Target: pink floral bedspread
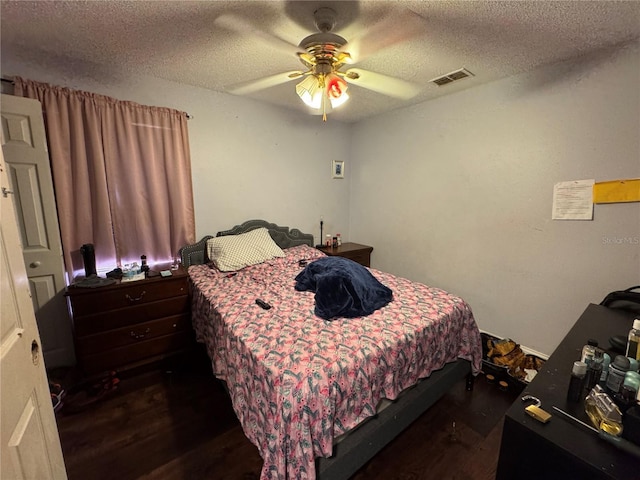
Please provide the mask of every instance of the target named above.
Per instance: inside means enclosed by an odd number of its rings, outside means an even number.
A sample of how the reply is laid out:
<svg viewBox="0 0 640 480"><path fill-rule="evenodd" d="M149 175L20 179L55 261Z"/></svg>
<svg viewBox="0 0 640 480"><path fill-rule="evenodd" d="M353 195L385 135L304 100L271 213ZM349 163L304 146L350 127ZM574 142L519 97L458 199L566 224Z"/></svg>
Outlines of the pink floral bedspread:
<svg viewBox="0 0 640 480"><path fill-rule="evenodd" d="M314 315L314 292L296 292L294 278L302 269L297 262L302 259L312 260L325 254L307 245L285 249L286 256L241 270L233 277L206 265L190 266L189 273L193 289L193 324L198 340L206 345L216 376L227 383L234 409L248 438L257 446L264 461L261 479L315 479L315 457L332 455L333 438L348 431L376 412L377 405L382 398L395 399L401 391L457 358L470 360L474 374L480 369L482 355L480 334L470 309L465 301L444 291L373 269L374 276L394 292L394 301L367 317L326 321ZM273 306L265 311L254 302L259 297Z"/></svg>

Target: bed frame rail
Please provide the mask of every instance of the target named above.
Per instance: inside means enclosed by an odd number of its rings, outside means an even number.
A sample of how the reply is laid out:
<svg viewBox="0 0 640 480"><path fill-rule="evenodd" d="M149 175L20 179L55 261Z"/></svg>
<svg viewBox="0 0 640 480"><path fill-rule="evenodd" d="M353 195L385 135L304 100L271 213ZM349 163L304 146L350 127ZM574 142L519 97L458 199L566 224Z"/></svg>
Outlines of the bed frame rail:
<svg viewBox="0 0 640 480"><path fill-rule="evenodd" d="M462 378L466 377L466 389L471 391L473 384L470 362L460 359L434 372L426 379L407 391L396 401L352 431L340 442L334 445L332 457L316 459L316 474L318 480L346 480L352 476L368 461L434 404Z"/></svg>

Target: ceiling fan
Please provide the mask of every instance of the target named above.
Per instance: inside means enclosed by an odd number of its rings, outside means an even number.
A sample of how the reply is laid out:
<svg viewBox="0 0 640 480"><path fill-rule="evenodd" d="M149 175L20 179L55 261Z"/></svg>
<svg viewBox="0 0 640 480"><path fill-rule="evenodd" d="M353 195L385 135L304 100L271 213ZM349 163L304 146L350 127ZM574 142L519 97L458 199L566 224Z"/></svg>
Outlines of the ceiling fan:
<svg viewBox="0 0 640 480"><path fill-rule="evenodd" d="M314 11L315 24L318 31L307 36L296 47L263 31L257 33L254 27L244 24L237 19L227 17L222 20L227 27L246 33L258 34L275 46L284 48L296 55L306 69L286 72L234 85L227 89L230 93L238 95L248 94L296 79L303 78L296 86L296 92L303 102L313 110L322 114L324 122L328 112L346 102L349 98L347 91L350 84L400 99L410 99L420 92L421 87L413 83L385 75L358 68L345 68L371 54L389 46L406 40L424 32L424 23L422 18L409 10L402 12L402 31L392 27L388 20L381 22L372 29L372 33L367 34L351 42L332 31L336 24L336 12L330 7L321 7Z"/></svg>

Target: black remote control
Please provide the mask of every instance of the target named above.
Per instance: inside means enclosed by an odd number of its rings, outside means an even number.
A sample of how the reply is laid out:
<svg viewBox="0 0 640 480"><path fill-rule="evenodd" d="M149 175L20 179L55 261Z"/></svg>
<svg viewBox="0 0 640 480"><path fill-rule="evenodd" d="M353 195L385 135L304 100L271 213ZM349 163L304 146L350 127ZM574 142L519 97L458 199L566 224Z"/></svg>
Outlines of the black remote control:
<svg viewBox="0 0 640 480"><path fill-rule="evenodd" d="M262 308L266 310L270 309L271 307L271 305L264 301L260 299L256 299L256 304L257 304Z"/></svg>

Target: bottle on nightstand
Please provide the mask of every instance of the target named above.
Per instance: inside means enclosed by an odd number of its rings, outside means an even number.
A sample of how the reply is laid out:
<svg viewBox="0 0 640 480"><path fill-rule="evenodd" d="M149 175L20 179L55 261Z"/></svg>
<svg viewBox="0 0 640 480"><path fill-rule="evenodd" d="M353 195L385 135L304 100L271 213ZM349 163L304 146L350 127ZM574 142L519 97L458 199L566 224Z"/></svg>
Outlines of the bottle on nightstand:
<svg viewBox="0 0 640 480"><path fill-rule="evenodd" d="M147 264L147 259L146 255L141 255L141 264L140 271L144 273L146 278L147 276L148 278L148 273L150 269L148 265Z"/></svg>

